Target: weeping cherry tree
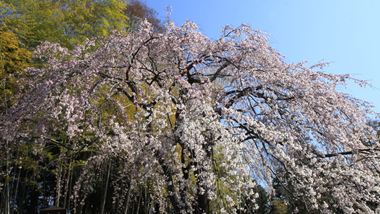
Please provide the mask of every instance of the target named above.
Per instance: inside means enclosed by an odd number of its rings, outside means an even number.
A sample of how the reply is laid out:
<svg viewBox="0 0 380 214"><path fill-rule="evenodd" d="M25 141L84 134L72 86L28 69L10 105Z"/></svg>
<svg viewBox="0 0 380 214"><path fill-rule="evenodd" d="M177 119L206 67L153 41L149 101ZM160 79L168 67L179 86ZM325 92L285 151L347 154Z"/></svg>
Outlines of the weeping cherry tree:
<svg viewBox="0 0 380 214"><path fill-rule="evenodd" d="M180 27L170 24L161 32L154 31L148 22L144 22L139 29L126 35L115 33L99 43L90 41L71 50L46 42L38 47L33 56L43 64L38 68L29 68L31 89L20 98L16 106L0 117L1 146L10 145L17 147L24 144L36 144L36 154L51 144L59 148L58 159L55 165L54 191L47 200L53 201L55 205L73 208L76 213L142 213L255 213L258 183L271 192L274 181L287 192L289 204L294 205L296 210L312 213L374 213L380 210L380 172L378 154L378 140L372 127L368 125L368 116L373 113L369 104L336 90L348 81L364 84L345 75L335 75L322 72L323 65L308 67L303 64L289 64L269 45L264 35L244 25L237 28L225 27L219 39L212 40L201 34L194 23L188 22ZM12 174L17 168L12 168L2 174ZM2 185L7 185L8 179L2 179Z"/></svg>

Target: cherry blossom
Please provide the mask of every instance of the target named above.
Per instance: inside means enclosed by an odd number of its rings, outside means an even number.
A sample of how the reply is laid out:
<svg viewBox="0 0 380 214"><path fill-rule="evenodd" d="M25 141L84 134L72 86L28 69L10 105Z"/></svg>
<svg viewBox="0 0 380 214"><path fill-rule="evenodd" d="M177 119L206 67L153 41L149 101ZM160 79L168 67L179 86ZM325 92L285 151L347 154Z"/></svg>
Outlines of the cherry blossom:
<svg viewBox="0 0 380 214"><path fill-rule="evenodd" d="M237 213L254 209L257 182L264 183L270 193L275 178L289 193L294 201L301 201L309 212L335 213L340 211L346 213L374 213L380 210L380 185L378 153L378 140L372 127L368 125L369 116L373 113L368 104L336 89L348 81L357 81L346 75L327 74L321 71L324 65L319 65L309 68L304 64L288 64L268 43L265 35L244 25L237 28L226 26L218 40L212 40L200 33L194 23L188 22L180 27L170 23L164 32L155 32L147 21L138 30L125 35L116 32L101 42L89 41L84 45L69 51L56 44L44 43L35 52L35 57L45 63L41 67L28 69L32 77L28 79L31 88L8 114L1 117L1 142L21 144L31 140L40 145L57 138L56 133L63 132L67 138L64 145L76 151L92 147L97 149L85 162L70 199L74 204L77 214L86 204L86 197L93 192L100 173L106 169L112 188L113 206L120 210L126 210L140 190L149 192L149 206L158 212L187 213ZM58 174L57 179L56 198L64 197L66 179Z"/></svg>

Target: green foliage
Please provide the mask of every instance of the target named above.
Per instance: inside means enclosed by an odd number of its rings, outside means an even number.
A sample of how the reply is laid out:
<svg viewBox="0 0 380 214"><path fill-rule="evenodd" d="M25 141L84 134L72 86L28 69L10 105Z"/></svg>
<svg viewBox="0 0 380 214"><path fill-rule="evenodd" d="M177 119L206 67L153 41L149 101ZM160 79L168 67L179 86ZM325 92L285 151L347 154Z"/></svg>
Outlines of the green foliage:
<svg viewBox="0 0 380 214"><path fill-rule="evenodd" d="M127 4L122 0L103 0L99 1L87 0L80 0L76 1L68 0L57 1L51 0L5 0L0 6L0 22L3 26L15 32L27 47L34 48L43 41L47 41L59 43L67 47L72 48L73 46L82 42L87 38L98 37L104 37L108 35L114 30L125 31L127 24L127 17L123 14Z"/></svg>
<svg viewBox="0 0 380 214"><path fill-rule="evenodd" d="M96 37L104 37L109 35L114 30L125 31L127 26L127 18L124 14L124 11L127 5L121 0L104 0L100 1L84 0L79 1L66 1L64 13L64 34L68 37L66 42L69 45L79 43L87 38Z"/></svg>
<svg viewBox="0 0 380 214"><path fill-rule="evenodd" d="M31 59L31 53L27 50L21 47L18 39L14 33L7 31L0 31L0 95L0 109L1 111L13 104L14 100L14 96L17 91L20 87L18 83L18 78L23 74L23 70L30 65Z"/></svg>
<svg viewBox="0 0 380 214"><path fill-rule="evenodd" d="M287 205L284 200L276 199L272 201L272 208L271 213L274 214L286 214L288 213L288 209Z"/></svg>

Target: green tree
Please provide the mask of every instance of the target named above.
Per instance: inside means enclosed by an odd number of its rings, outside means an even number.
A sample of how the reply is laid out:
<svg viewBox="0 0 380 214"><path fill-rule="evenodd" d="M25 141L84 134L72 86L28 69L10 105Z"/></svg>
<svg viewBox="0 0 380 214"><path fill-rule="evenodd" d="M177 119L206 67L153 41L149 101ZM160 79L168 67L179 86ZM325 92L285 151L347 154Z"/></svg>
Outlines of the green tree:
<svg viewBox="0 0 380 214"><path fill-rule="evenodd" d="M0 22L2 26L15 32L24 44L30 48L34 48L43 41L56 42L70 48L82 42L87 38L98 37L104 37L114 30L125 31L127 27L128 20L124 12L126 8L126 3L122 0L101 0L97 1L91 0L80 0L76 1L68 0L57 1L51 0L5 0L0 6Z"/></svg>
<svg viewBox="0 0 380 214"><path fill-rule="evenodd" d="M124 10L126 9L126 3L122 0L103 0L99 1L87 0L74 1L66 0L66 3L60 6L66 8L64 11L64 33L67 37L67 41L68 45L79 43L87 38L98 37L106 37L114 30L125 31L127 26L127 18L124 14Z"/></svg>
<svg viewBox="0 0 380 214"><path fill-rule="evenodd" d="M21 47L18 39L14 33L7 31L0 31L0 79L1 83L0 92L0 110L1 112L13 104L14 100L14 96L20 88L20 86L18 83L18 79L23 73L24 69L30 65L31 59L31 52Z"/></svg>

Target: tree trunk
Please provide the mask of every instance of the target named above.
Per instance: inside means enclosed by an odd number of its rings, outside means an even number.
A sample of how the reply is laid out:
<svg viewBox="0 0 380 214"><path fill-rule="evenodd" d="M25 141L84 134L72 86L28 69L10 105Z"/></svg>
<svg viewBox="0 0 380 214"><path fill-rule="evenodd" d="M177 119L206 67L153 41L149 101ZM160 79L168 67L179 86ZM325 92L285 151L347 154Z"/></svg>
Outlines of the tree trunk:
<svg viewBox="0 0 380 214"><path fill-rule="evenodd" d="M109 162L109 163L107 171L106 184L104 193L103 198L101 209L101 214L104 214L105 210L105 208L107 197L109 182L110 175L111 169L111 165L112 163L110 159Z"/></svg>

